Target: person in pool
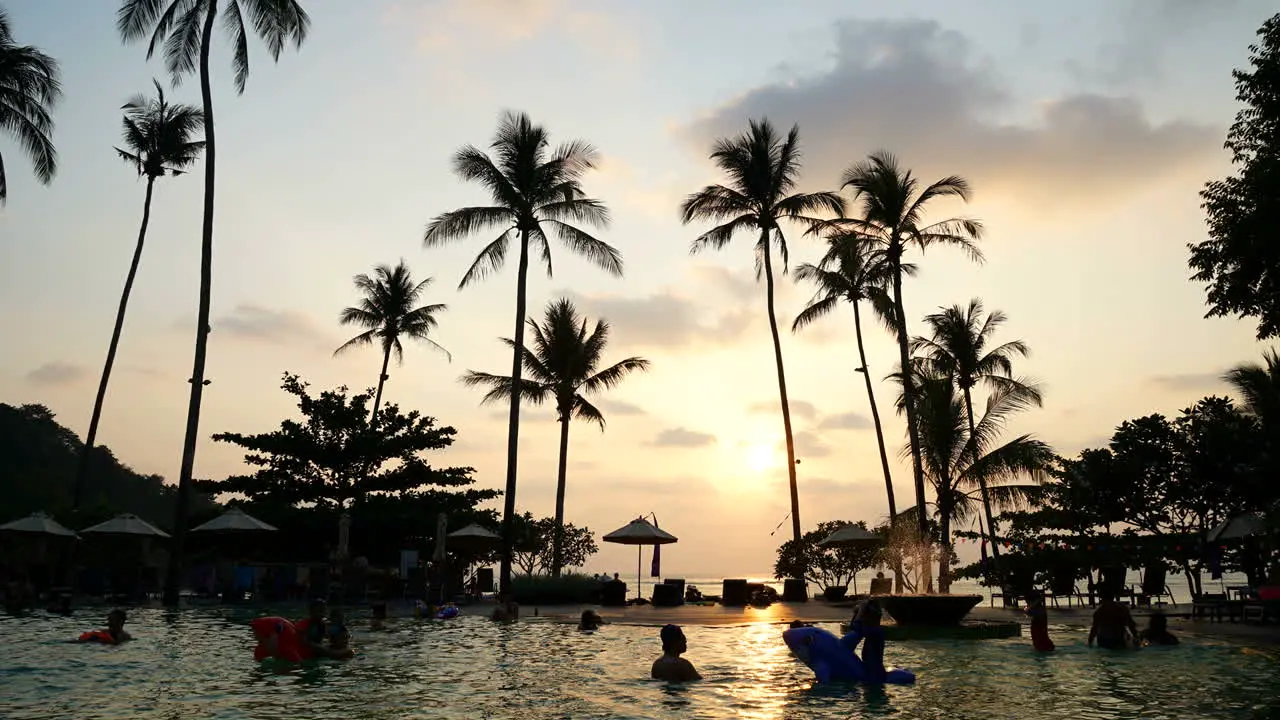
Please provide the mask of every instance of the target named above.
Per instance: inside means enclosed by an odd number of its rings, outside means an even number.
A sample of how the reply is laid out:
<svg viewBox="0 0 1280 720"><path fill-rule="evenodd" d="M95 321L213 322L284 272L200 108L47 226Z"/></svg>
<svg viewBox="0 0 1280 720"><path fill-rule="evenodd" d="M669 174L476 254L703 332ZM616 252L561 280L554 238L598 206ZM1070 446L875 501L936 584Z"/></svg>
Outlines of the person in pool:
<svg viewBox="0 0 1280 720"><path fill-rule="evenodd" d="M1145 645L1179 645L1179 639L1168 631L1168 621L1166 616L1161 613L1154 613L1149 618L1149 625L1141 634L1141 639Z"/></svg>
<svg viewBox="0 0 1280 720"><path fill-rule="evenodd" d="M107 629L88 632L81 635L78 641L85 642L98 642L108 644L119 644L132 639L131 635L123 629L127 619L126 611L116 608L109 613L106 620Z"/></svg>
<svg viewBox="0 0 1280 720"><path fill-rule="evenodd" d="M881 624L882 614L878 601L870 599L863 604L856 623L863 640L861 656L868 683L883 683L888 675L883 660L885 645L885 636Z"/></svg>
<svg viewBox="0 0 1280 720"><path fill-rule="evenodd" d="M1109 593L1103 596L1102 602L1094 613L1092 626L1088 638L1088 645L1092 646L1096 640L1098 647L1108 649L1123 649L1135 646L1139 633L1128 607L1119 603L1114 593Z"/></svg>
<svg viewBox="0 0 1280 720"><path fill-rule="evenodd" d="M585 632L593 631L597 629L605 623L604 619L597 614L594 610L588 609L582 612L580 623L578 629Z"/></svg>
<svg viewBox="0 0 1280 720"><path fill-rule="evenodd" d="M325 643L329 638L326 620L327 612L327 602L321 598L315 598L308 604L308 617L295 625L300 635L301 642L311 657L323 658L332 655Z"/></svg>
<svg viewBox="0 0 1280 720"><path fill-rule="evenodd" d="M680 627L672 624L666 624L660 631L663 655L654 662L651 669L651 679L680 683L702 679L690 661L680 656L687 651L687 641Z"/></svg>
<svg viewBox="0 0 1280 720"><path fill-rule="evenodd" d="M330 650L336 652L344 652L349 650L351 634L345 623L345 613L340 609L336 609L330 613L327 630Z"/></svg>
<svg viewBox="0 0 1280 720"><path fill-rule="evenodd" d="M1033 591L1027 595L1027 607L1025 611L1030 619L1030 630L1033 647L1037 652L1050 652L1055 650L1055 645L1048 634L1048 613L1043 594L1037 591Z"/></svg>

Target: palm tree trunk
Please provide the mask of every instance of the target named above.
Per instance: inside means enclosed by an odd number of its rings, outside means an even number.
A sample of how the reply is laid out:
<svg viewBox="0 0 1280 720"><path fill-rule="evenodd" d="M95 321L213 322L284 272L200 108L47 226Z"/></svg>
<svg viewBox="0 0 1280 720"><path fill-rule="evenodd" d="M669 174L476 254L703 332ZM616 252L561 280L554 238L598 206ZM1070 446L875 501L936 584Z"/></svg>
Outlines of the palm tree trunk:
<svg viewBox="0 0 1280 720"><path fill-rule="evenodd" d="M878 444L878 448L885 482L890 521L891 525L896 519L897 515L895 495L881 421L874 395L873 384L869 373L861 329L859 303L853 303L855 327L855 333L862 372L864 378Z"/></svg>
<svg viewBox="0 0 1280 720"><path fill-rule="evenodd" d="M567 412L562 414L558 466L558 477L555 504L555 521L553 541L553 554L552 577L559 577L563 566L564 514L564 502L566 490L567 468L567 458L569 434L570 418Z"/></svg>
<svg viewBox="0 0 1280 720"><path fill-rule="evenodd" d="M136 245L119 304L115 323L86 438L80 454L73 495L73 509L79 509L88 475L89 461L95 442L108 385L124 323L128 302L140 263L149 222L150 211L155 177L148 175L141 224Z"/></svg>
<svg viewBox="0 0 1280 720"><path fill-rule="evenodd" d="M949 594L951 580L950 563L952 548L950 537L951 523L951 508L940 509L940 528L942 540L942 546L939 561L938 588L940 593Z"/></svg>
<svg viewBox="0 0 1280 720"><path fill-rule="evenodd" d="M763 264L766 283L767 310L775 357L780 399L784 428L790 496L793 538L798 544L802 537L800 520L794 443L785 378L784 366L774 304L774 282L771 263L771 252L767 230L763 230L761 236L764 260Z"/></svg>
<svg viewBox="0 0 1280 720"><path fill-rule="evenodd" d="M858 348L860 364L865 383L878 444L878 448L885 481L889 515L889 522L891 529L897 521L896 501L882 425L874 395L873 384L870 376L861 329L859 302L854 301L853 305L855 326L855 334ZM893 568L895 577L895 590L900 594L903 590L904 576L901 562L897 562Z"/></svg>
<svg viewBox="0 0 1280 720"><path fill-rule="evenodd" d="M524 347L523 342L525 327L529 232L522 229L520 236L520 256L518 270L513 359L511 378L507 463L503 521L503 552L500 564L500 591L509 593L511 586L512 562L514 543L514 525L516 497L522 366Z"/></svg>
<svg viewBox="0 0 1280 720"><path fill-rule="evenodd" d="M992 552L997 571L998 567L999 553L995 521L992 510L989 492L985 477L979 475L978 479L986 522L985 532L991 540ZM978 459L978 452L975 440L976 429L970 387L964 387L963 392L968 421L970 444L974 445L973 449L974 461Z"/></svg>
<svg viewBox="0 0 1280 720"><path fill-rule="evenodd" d="M212 31L217 10L217 0L209 0L202 35L199 63L205 138L204 158L205 178L201 252L201 278L196 339L187 422L176 498L173 528L163 599L165 606L178 605L189 499L199 428L202 393L204 386L211 299L213 234L215 187L215 165L216 153L213 110L209 72L209 59Z"/></svg>
<svg viewBox="0 0 1280 720"><path fill-rule="evenodd" d="M891 260L893 264L893 297L896 320L905 413L907 422L917 508L917 515L922 552L925 556L922 566L923 585L927 588L928 564L927 560L928 532L927 504L916 411L916 394L910 359L906 319L902 295L901 246L900 241L895 239L896 247L891 250Z"/></svg>
<svg viewBox="0 0 1280 720"><path fill-rule="evenodd" d="M378 382L370 421L370 425L376 417L379 408L385 381L388 377L387 372L392 347L389 344L384 350L384 357Z"/></svg>

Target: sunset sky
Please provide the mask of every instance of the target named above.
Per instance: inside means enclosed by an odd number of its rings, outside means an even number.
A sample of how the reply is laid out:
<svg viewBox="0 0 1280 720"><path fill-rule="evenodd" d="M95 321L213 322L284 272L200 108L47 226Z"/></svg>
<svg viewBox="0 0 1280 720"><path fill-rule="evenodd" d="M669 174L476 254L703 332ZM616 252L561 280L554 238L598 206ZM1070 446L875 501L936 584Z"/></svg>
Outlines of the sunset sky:
<svg viewBox="0 0 1280 720"><path fill-rule="evenodd" d="M1019 419L1010 432L1034 432L1066 455L1104 442L1119 421L1153 412L1173 413L1205 394L1226 391L1218 378L1228 366L1260 356L1250 322L1203 318L1203 288L1188 280L1186 244L1204 237L1197 190L1228 170L1221 140L1236 110L1231 76L1275 3L1262 0L1081 0L1075 3L822 1L306 0L313 31L300 51L286 50L278 65L255 43L246 94L235 96L225 39L213 57L219 150L212 334L196 476L220 478L243 468L237 449L207 440L215 431L268 432L296 409L278 388L282 371L296 371L318 388L373 385L380 358L375 350L330 356L353 331L337 326L338 311L356 300L351 276L404 257L416 276L436 278L426 300L450 304L436 339L454 359L411 345L387 385L386 398L458 428L458 443L432 463L473 465L481 486L503 486L506 414L456 382L466 369L506 373L511 356L496 340L513 332L515 266L461 292L455 286L485 238L430 252L420 243L425 222L442 211L488 201L481 188L461 183L449 171L450 154L463 144L486 145L502 109L525 110L558 139L585 138L600 148L603 166L583 183L613 211L614 224L599 235L625 254L626 278L615 279L555 247L555 277L531 272L530 311L566 294L614 327L608 359L642 354L654 367L600 400L608 430L575 423L571 437L567 517L603 534L650 510L681 542L663 554L669 574L729 575L767 571L789 525L769 536L788 513L782 432L762 287L754 281L747 237L720 253L689 256L689 241L705 228L681 226L677 206L684 195L719 178L706 157L714 137L741 131L754 116L801 126L805 188L833 188L845 166L885 148L926 179L961 173L975 186L974 203L937 209L980 217L988 228L983 266L945 248L916 259L922 270L904 293L913 333L926 312L975 297L1010 315L1001 339L1024 339L1034 351L1017 369L1045 382L1046 406ZM114 29L114 0L6 0L18 41L39 46L63 64L65 98L56 113L60 170L51 188L38 185L12 138L0 136L10 189L0 216L0 403L46 403L62 422L83 435L141 212L143 185L116 156L121 103L165 75L162 61L145 62L145 45L122 46ZM177 479L198 289L201 174L158 183L151 229L98 439L135 469ZM837 519L879 521L887 507L848 310L783 340L796 432L802 524ZM523 413L518 506L542 515L553 511L557 432L549 409ZM893 450L900 508L912 504L908 464L896 459L905 434L887 382L878 394ZM867 323L869 365L877 381L889 372L897 351L883 328ZM589 567L627 573L635 551L606 545ZM787 326L811 294L783 280L778 313ZM816 260L821 245L791 233L792 263ZM199 103L193 78L172 93L174 100Z"/></svg>

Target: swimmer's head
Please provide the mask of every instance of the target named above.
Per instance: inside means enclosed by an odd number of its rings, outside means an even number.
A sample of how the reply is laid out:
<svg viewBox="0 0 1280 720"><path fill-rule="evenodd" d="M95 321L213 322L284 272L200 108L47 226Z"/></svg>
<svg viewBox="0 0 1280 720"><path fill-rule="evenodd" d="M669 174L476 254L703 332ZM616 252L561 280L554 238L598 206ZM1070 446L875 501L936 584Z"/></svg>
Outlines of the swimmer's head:
<svg viewBox="0 0 1280 720"><path fill-rule="evenodd" d="M1167 631L1168 621L1166 616L1161 613L1153 613L1149 619L1149 626L1152 631L1161 632Z"/></svg>
<svg viewBox="0 0 1280 720"><path fill-rule="evenodd" d="M684 634L682 630L679 626L672 624L667 624L660 630L660 636L664 653L679 654L687 651L687 642Z"/></svg>
<svg viewBox="0 0 1280 720"><path fill-rule="evenodd" d="M317 597L311 600L308 606L309 616L312 620L319 620L324 618L327 610L327 603L325 599Z"/></svg>
<svg viewBox="0 0 1280 720"><path fill-rule="evenodd" d="M127 621L127 613L123 610L118 608L111 611L107 617L107 624L109 628L117 629L122 628Z"/></svg>

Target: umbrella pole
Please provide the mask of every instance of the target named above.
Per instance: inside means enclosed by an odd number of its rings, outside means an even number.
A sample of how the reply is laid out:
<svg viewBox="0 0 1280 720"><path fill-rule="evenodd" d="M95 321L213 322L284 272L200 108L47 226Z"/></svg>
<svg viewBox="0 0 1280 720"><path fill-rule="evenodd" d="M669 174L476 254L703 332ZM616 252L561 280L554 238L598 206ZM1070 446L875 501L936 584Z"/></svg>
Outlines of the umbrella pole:
<svg viewBox="0 0 1280 720"><path fill-rule="evenodd" d="M637 545L637 599L642 598L641 583L642 549L643 545Z"/></svg>

